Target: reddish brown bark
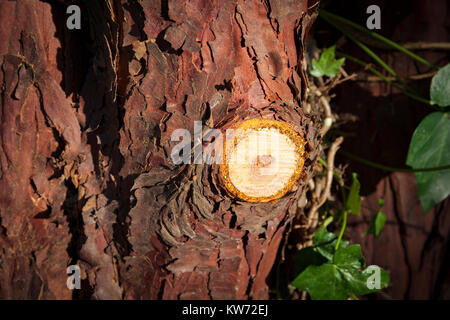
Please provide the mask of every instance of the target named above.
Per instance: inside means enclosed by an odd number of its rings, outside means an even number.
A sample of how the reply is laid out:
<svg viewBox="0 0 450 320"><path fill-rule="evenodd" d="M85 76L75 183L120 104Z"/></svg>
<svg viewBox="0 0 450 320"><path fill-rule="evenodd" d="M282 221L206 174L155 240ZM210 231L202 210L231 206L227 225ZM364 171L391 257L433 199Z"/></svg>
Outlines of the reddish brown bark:
<svg viewBox="0 0 450 320"><path fill-rule="evenodd" d="M289 224L298 210L298 199L304 192L304 184L318 151L317 119L303 112L303 105L307 84L302 62L304 41L315 15L315 1L160 1L104 0L80 2L83 20L81 31L70 31L65 26L67 1L0 1L0 19L5 25L0 31L1 82L0 207L0 298L72 298L72 292L66 288L66 265L78 264L83 270L83 289L73 297L105 299L268 299L267 279ZM205 127L224 129L239 120L257 117L280 120L297 125L308 144L309 157L303 178L284 198L269 203L253 204L230 199L218 181L216 167L204 165L175 166L170 158L172 131L178 128L192 129L195 120L202 120Z"/></svg>

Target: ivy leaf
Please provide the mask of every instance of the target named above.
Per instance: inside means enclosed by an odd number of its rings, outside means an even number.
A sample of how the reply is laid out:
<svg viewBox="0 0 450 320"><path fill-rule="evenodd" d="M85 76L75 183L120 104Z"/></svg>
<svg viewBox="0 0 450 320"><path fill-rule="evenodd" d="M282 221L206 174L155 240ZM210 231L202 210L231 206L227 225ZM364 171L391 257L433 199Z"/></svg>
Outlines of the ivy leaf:
<svg viewBox="0 0 450 320"><path fill-rule="evenodd" d="M348 289L345 284L344 280L336 266L336 265L327 263L319 266L310 266L295 279L292 283L293 286L299 289L307 291L313 300L344 300L348 298Z"/></svg>
<svg viewBox="0 0 450 320"><path fill-rule="evenodd" d="M300 250L295 253L294 258L294 266L295 270L299 273L303 272L308 266L313 265L320 265L332 261L334 255L337 238L335 234L327 231L325 227L323 227L316 232L313 238L313 246L307 247ZM341 240L339 248L343 248L348 245L348 241Z"/></svg>
<svg viewBox="0 0 450 320"><path fill-rule="evenodd" d="M365 260L362 254L360 245L356 244L348 247L337 250L333 258L333 263L341 267L350 268L354 268L359 269L365 264Z"/></svg>
<svg viewBox="0 0 450 320"><path fill-rule="evenodd" d="M431 99L433 103L438 105L441 107L445 107L450 106L450 64L447 64L445 67L441 68L438 72L432 79L430 91Z"/></svg>
<svg viewBox="0 0 450 320"><path fill-rule="evenodd" d="M385 224L386 220L386 216L382 211L378 211L372 218L370 225L367 231L366 230L366 235L372 234L377 237L378 237Z"/></svg>
<svg viewBox="0 0 450 320"><path fill-rule="evenodd" d="M328 232L326 228L325 227L321 227L314 235L313 238L313 242L315 245L319 245L330 242L337 238L337 237L334 233Z"/></svg>
<svg viewBox="0 0 450 320"><path fill-rule="evenodd" d="M360 183L358 180L357 175L358 174L354 173L352 174L353 180L352 184L345 206L347 210L347 211L353 214L358 215L360 214L361 203L360 190Z"/></svg>
<svg viewBox="0 0 450 320"><path fill-rule="evenodd" d="M325 227L318 230L315 234L313 238L314 250L323 257L327 259L327 261L331 261L335 252L335 248L338 237L333 233L327 231ZM338 248L344 248L348 245L348 241L341 241Z"/></svg>
<svg viewBox="0 0 450 320"><path fill-rule="evenodd" d="M294 256L294 268L298 274L302 272L309 266L313 265L318 266L328 262L328 259L323 256L322 254L317 251L315 247L311 246L302 249L296 252Z"/></svg>
<svg viewBox="0 0 450 320"><path fill-rule="evenodd" d="M378 266L371 266L362 271L361 270L365 262L359 245L352 245L347 247L338 249L335 253L332 261L319 265L311 265L298 275L292 283L296 288L307 291L310 295L312 299L341 300L357 295L363 295L377 291L388 286L389 282L389 276L387 272Z"/></svg>
<svg viewBox="0 0 450 320"><path fill-rule="evenodd" d="M374 265L368 267L362 271L352 268L344 268L342 267L339 269L343 277L347 283L349 287L350 296L365 295L376 292L389 286L390 278L388 273L383 269L378 266Z"/></svg>
<svg viewBox="0 0 450 320"><path fill-rule="evenodd" d="M445 166L450 165L450 112L433 112L423 119L414 132L409 148L406 164L414 168L425 168ZM425 172L416 172L415 175L418 187L419 198L425 213L426 213L450 194L450 169Z"/></svg>
<svg viewBox="0 0 450 320"><path fill-rule="evenodd" d="M339 68L344 64L345 58L340 58L342 59L335 60L335 46L331 46L322 52L318 61L313 58L312 65L313 69L309 72L315 77L319 77L324 76L332 77L336 76L339 72Z"/></svg>

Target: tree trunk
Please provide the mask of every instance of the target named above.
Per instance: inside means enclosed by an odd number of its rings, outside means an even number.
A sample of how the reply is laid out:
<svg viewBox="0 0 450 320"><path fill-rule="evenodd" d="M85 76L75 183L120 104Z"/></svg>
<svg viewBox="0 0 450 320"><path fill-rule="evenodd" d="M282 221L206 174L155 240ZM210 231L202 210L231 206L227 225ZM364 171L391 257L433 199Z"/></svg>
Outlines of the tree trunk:
<svg viewBox="0 0 450 320"><path fill-rule="evenodd" d="M303 53L305 38L315 17L316 1L242 1L180 1L94 0L75 2L81 9L81 30L68 30L66 25L68 1L17 0L0 2L1 95L0 194L0 298L51 299L90 298L105 299L265 299L269 297L267 279L293 218L302 211L308 178L319 150L318 119L305 111L306 79ZM226 129L253 118L279 121L288 125L304 140L305 157L301 175L282 197L265 201L246 201L226 188L218 166L205 164L175 165L170 155L177 142L171 140L174 129L188 129L194 137L194 121L202 121L204 133L208 128ZM71 291L66 287L67 265L78 265L82 272L82 290Z"/></svg>

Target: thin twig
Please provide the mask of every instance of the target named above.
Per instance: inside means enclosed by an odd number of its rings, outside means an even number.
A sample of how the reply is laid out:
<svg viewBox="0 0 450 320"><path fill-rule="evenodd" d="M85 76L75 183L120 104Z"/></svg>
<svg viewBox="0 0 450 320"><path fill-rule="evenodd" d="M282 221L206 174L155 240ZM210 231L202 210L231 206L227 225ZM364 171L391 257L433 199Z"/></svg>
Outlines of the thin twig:
<svg viewBox="0 0 450 320"><path fill-rule="evenodd" d="M357 77L356 73L349 75L348 75L346 71L341 67L340 69L341 73L334 77L328 80L326 84L320 88L321 92L325 94L326 95L328 95L329 91L338 85L349 80L351 80ZM344 78L341 77L344 76Z"/></svg>
<svg viewBox="0 0 450 320"><path fill-rule="evenodd" d="M367 75L368 76L363 75L359 75L358 77L351 79L357 81L378 82L384 82L385 80L377 76ZM411 80L420 80L429 78L434 76L437 72L438 71L433 71L428 73L412 75L405 78ZM386 79L393 82L397 80L393 77L386 77Z"/></svg>
<svg viewBox="0 0 450 320"><path fill-rule="evenodd" d="M319 101L320 101L324 109L324 111L325 117L323 126L321 129L321 135L323 136L327 133L331 126L334 120L331 110L330 104L326 98L318 88L314 86L314 88L312 85L311 89L312 93L319 97Z"/></svg>
<svg viewBox="0 0 450 320"><path fill-rule="evenodd" d="M307 292L306 291L302 291L301 293L301 297L300 300L306 300L307 298Z"/></svg>
<svg viewBox="0 0 450 320"><path fill-rule="evenodd" d="M343 67L340 67L339 69L342 74L344 77L348 77L349 76Z"/></svg>
<svg viewBox="0 0 450 320"><path fill-rule="evenodd" d="M407 43L403 43L399 44L405 49L410 50L444 50L442 51L450 50L450 42L408 42ZM345 44L347 43L347 39L343 34L338 40L336 43L336 48L340 48ZM385 45L381 46L375 46L380 49L387 50L397 50L397 49L390 46Z"/></svg>
<svg viewBox="0 0 450 320"><path fill-rule="evenodd" d="M307 8L309 9L306 10L309 10L319 5L320 1L317 1L315 4Z"/></svg>
<svg viewBox="0 0 450 320"><path fill-rule="evenodd" d="M313 204L308 214L307 228L311 226L319 208L323 205L329 196L331 188L333 178L334 166L334 161L336 153L343 141L343 137L338 137L332 144L328 152L327 159L327 175L325 188L318 202Z"/></svg>
<svg viewBox="0 0 450 320"><path fill-rule="evenodd" d="M409 43L405 43L401 45L406 49L413 50L450 50L450 43L448 42L411 42Z"/></svg>
<svg viewBox="0 0 450 320"><path fill-rule="evenodd" d="M345 76L344 78L339 80L334 83L334 86L338 85L346 81L356 79L358 75L355 73L353 73L353 74Z"/></svg>

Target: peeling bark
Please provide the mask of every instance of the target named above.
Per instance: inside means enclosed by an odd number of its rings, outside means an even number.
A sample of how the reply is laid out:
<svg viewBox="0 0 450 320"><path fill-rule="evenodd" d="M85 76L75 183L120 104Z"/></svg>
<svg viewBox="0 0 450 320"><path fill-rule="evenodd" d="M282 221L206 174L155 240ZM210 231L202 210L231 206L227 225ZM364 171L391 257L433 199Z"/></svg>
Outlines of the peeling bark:
<svg viewBox="0 0 450 320"><path fill-rule="evenodd" d="M289 225L296 214L301 214L298 202L319 151L319 117L305 113L303 108L307 83L303 61L304 42L315 15L315 1L165 1L101 0L80 2L83 20L81 31L69 31L65 27L67 1L18 1L0 3L0 17L5 26L0 32L1 73L0 218L0 298L55 299L85 298L106 299L268 299L267 279ZM229 198L218 178L218 167L209 165L174 165L169 157L174 144L170 135L175 129L185 128L193 132L194 121L203 121L204 127L224 130L238 121L251 118L273 119L296 125L305 141L308 154L302 177L291 191L281 199L265 203L248 203ZM83 273L82 291L72 293L66 286L66 266L78 263Z"/></svg>

